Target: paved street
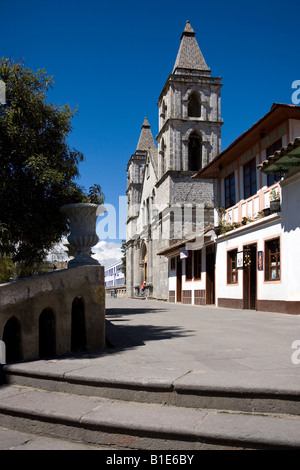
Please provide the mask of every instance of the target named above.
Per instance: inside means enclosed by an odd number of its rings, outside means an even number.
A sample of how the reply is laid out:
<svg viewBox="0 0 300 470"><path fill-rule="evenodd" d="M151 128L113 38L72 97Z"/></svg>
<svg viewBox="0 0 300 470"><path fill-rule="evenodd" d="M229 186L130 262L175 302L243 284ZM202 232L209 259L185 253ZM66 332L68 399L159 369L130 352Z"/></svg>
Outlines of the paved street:
<svg viewBox="0 0 300 470"><path fill-rule="evenodd" d="M5 367L13 372L36 377L40 375L60 381L107 384L110 388L118 384L128 388L140 387L164 390L174 389L179 393L200 394L212 391L216 394L228 391L238 394L242 392L252 393L252 396L284 395L295 398L290 402L296 409L300 388L300 364L292 363L292 354L296 352L292 347L293 342L300 339L300 316L217 308L212 306L202 307L178 305L160 301L113 298L107 298L106 309L108 348L104 351L97 351L65 357L14 364ZM2 449L89 449L88 445L56 439L0 428ZM244 428L236 422L244 415L227 415L220 413L217 418L233 419L228 428L242 434ZM277 423L267 431L272 437L277 431ZM260 434L259 425L255 424L253 433ZM297 422L290 418L289 425L298 426ZM296 437L293 428L288 428L291 435ZM212 429L218 429L219 421ZM292 413L298 414L294 407Z"/></svg>
<svg viewBox="0 0 300 470"><path fill-rule="evenodd" d="M158 377L165 377L169 374L180 376L182 381L204 381L215 384L228 383L239 386L290 387L300 390L300 366L292 363L292 354L296 352L291 343L300 338L300 317L283 314L219 308L212 306L198 307L151 300L119 299L109 298L106 305L107 319L116 329L122 349L117 352L118 360L129 369L131 364L136 372L145 373L145 378L149 378L150 371Z"/></svg>

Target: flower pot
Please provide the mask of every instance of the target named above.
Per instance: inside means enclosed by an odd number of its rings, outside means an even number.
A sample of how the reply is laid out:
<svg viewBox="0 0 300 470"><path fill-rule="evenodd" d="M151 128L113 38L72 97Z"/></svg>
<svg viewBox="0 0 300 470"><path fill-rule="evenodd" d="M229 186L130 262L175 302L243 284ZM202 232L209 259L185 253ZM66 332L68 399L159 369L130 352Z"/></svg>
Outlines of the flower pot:
<svg viewBox="0 0 300 470"><path fill-rule="evenodd" d="M280 200L273 200L275 201L270 201L270 208L271 212L276 212L280 211Z"/></svg>
<svg viewBox="0 0 300 470"><path fill-rule="evenodd" d="M98 243L99 239L96 233L96 220L100 212L104 212L105 208L96 204L86 203L76 203L72 204L68 204L61 207L61 212L67 216L70 222L70 233L67 240L74 249L76 254L74 258L68 262L68 268L86 265L99 265L100 263L95 259L91 257L91 248Z"/></svg>
<svg viewBox="0 0 300 470"><path fill-rule="evenodd" d="M264 208L263 210L264 216L266 216L270 215L271 211L271 209L269 208Z"/></svg>
<svg viewBox="0 0 300 470"><path fill-rule="evenodd" d="M218 226L214 227L215 234L218 236L221 234L222 226Z"/></svg>

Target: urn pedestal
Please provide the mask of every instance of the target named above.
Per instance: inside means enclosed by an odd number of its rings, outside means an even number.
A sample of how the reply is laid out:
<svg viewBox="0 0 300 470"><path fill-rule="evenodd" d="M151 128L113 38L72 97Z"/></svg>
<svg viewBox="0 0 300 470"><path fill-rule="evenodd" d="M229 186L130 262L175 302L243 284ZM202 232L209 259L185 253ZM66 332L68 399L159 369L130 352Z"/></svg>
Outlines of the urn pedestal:
<svg viewBox="0 0 300 470"><path fill-rule="evenodd" d="M60 211L67 216L70 222L70 233L68 237L68 241L73 248L76 254L74 258L68 262L68 268L87 265L99 265L100 263L91 256L91 248L97 244L99 240L99 238L96 233L96 223L97 217L100 213L105 212L105 207L96 204L86 203L76 203L72 204L68 204L61 207Z"/></svg>

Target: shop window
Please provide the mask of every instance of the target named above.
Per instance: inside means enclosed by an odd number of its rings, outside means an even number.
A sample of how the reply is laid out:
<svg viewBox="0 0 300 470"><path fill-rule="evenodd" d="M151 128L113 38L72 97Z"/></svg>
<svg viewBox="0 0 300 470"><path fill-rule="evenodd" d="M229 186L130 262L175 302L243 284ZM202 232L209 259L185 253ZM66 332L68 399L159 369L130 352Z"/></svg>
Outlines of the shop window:
<svg viewBox="0 0 300 470"><path fill-rule="evenodd" d="M265 281L273 281L280 280L280 241L279 237L274 239L266 241L265 244Z"/></svg>
<svg viewBox="0 0 300 470"><path fill-rule="evenodd" d="M237 258L237 249L235 249L227 252L227 283L230 284L236 284L238 283L238 279Z"/></svg>
<svg viewBox="0 0 300 470"><path fill-rule="evenodd" d="M194 275L195 279L201 279L201 261L202 251L200 250L198 250L193 252L194 254Z"/></svg>

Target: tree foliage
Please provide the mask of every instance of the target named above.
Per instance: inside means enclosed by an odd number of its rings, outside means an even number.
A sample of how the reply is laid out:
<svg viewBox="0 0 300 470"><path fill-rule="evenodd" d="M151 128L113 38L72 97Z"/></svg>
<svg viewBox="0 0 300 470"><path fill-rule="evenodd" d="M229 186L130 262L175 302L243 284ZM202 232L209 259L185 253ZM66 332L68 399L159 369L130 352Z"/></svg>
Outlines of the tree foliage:
<svg viewBox="0 0 300 470"><path fill-rule="evenodd" d="M60 210L62 205L74 202L82 202L87 199L82 189L75 181L79 176L78 167L84 156L75 149L69 147L67 138L72 129L71 122L76 112L69 105L59 106L47 102L47 91L53 87L53 77L47 75L45 70L32 71L23 64L0 58L0 77L6 86L6 102L0 106L0 254L10 255L14 262L21 261L29 265L42 260L46 252L67 230L67 220Z"/></svg>

